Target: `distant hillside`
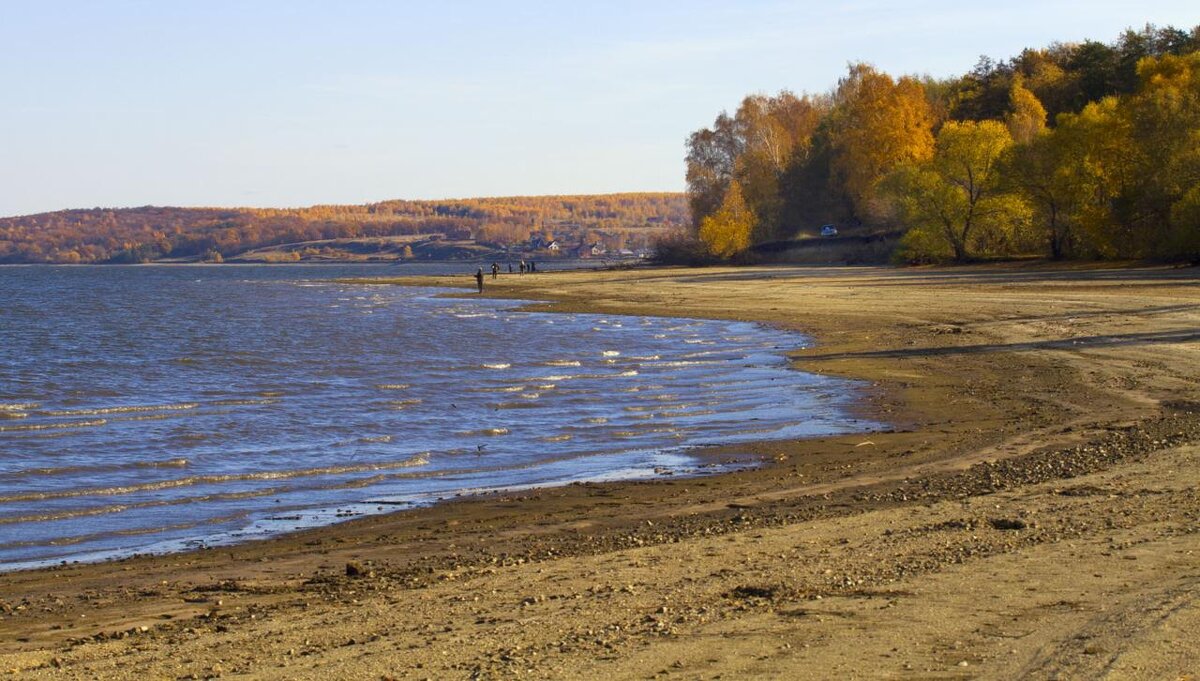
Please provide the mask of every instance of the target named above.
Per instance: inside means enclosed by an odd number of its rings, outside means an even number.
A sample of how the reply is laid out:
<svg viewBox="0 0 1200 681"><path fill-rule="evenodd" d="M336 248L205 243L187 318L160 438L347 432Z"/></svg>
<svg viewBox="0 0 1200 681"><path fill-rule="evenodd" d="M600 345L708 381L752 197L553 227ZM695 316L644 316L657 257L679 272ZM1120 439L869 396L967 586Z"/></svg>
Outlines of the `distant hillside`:
<svg viewBox="0 0 1200 681"><path fill-rule="evenodd" d="M685 195L673 193L628 193L624 194L485 198L436 201L387 201L357 206L326 205L295 209L141 207L137 208L69 210L0 219L0 263L136 263L163 260L223 260L256 249L305 242L374 239L385 237L438 235L445 240L475 242L487 248L501 249L530 243L561 242L564 249L597 243L609 249L640 249L690 221Z"/></svg>

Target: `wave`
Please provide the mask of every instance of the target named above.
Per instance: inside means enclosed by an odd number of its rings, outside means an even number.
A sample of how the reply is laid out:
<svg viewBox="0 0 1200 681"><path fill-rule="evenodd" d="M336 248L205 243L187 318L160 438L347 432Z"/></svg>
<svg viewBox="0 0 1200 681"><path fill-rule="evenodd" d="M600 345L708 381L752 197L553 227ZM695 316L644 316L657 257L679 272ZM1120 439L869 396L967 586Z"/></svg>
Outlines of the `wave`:
<svg viewBox="0 0 1200 681"><path fill-rule="evenodd" d="M374 387L379 390L404 390L410 388L409 384L396 383L394 384L376 384Z"/></svg>
<svg viewBox="0 0 1200 681"><path fill-rule="evenodd" d="M481 365L482 368L499 370L502 369L508 369L512 367L511 363L485 363Z"/></svg>
<svg viewBox="0 0 1200 681"><path fill-rule="evenodd" d="M161 461L143 461L115 464L64 466L33 468L0 473L0 480L40 476L50 476L80 473L97 473L118 471L132 469L155 468L181 468L190 465L188 459L180 457Z"/></svg>
<svg viewBox="0 0 1200 681"><path fill-rule="evenodd" d="M460 431L456 434L463 436L499 436L508 435L510 432L508 428L504 427L495 427L469 431Z"/></svg>
<svg viewBox="0 0 1200 681"><path fill-rule="evenodd" d="M229 399L217 400L207 403L209 406L247 406L277 404L280 401L276 399L258 398L243 398L239 399ZM259 393L265 396L267 393ZM277 395L281 393L273 393Z"/></svg>
<svg viewBox="0 0 1200 681"><path fill-rule="evenodd" d="M494 409L500 410L517 409L538 409L542 408L542 405L536 402L530 401L524 402L505 402L491 403L489 406Z"/></svg>
<svg viewBox="0 0 1200 681"><path fill-rule="evenodd" d="M38 408L41 405L37 403L0 403L0 412L7 411L11 412L14 411L26 411Z"/></svg>
<svg viewBox="0 0 1200 681"><path fill-rule="evenodd" d="M176 410L189 410L198 408L201 404L193 402L184 403L157 405L117 406L111 407L56 410L44 410L37 412L39 415L59 417L66 416L78 416L144 412Z"/></svg>
<svg viewBox="0 0 1200 681"><path fill-rule="evenodd" d="M581 362L577 360L550 360L541 363L542 366L559 367L577 367L581 366Z"/></svg>
<svg viewBox="0 0 1200 681"><path fill-rule="evenodd" d="M386 402L390 409L397 410L402 410L420 404L424 401L419 398L408 398L410 399L396 400L390 400Z"/></svg>
<svg viewBox="0 0 1200 681"><path fill-rule="evenodd" d="M45 492L29 492L0 496L0 504L18 501L32 501L89 496L111 496L198 485L237 481L276 480L324 475L337 475L359 472L425 466L429 460L421 454L400 461L368 463L356 465L320 467L303 469L268 471L252 473L203 475L130 485Z"/></svg>
<svg viewBox="0 0 1200 681"><path fill-rule="evenodd" d="M154 534L170 531L184 530L207 525L218 525L244 518L250 514L247 510L233 514L206 518L202 520L168 525L107 531L67 537L61 537L45 541L25 541L0 544L0 548L6 549L37 546L68 546L86 543L114 537L135 536Z"/></svg>
<svg viewBox="0 0 1200 681"><path fill-rule="evenodd" d="M57 429L69 429L105 426L109 421L105 419L98 419L87 421L78 421L55 423L33 424L24 424L9 426L0 426L0 432L35 431Z"/></svg>

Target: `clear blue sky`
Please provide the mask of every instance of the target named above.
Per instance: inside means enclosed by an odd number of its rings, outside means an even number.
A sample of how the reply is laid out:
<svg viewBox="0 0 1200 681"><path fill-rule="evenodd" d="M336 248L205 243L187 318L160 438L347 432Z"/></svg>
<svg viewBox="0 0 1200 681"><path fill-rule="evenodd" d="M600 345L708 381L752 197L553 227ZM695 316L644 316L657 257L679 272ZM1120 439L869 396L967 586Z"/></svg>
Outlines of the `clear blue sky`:
<svg viewBox="0 0 1200 681"><path fill-rule="evenodd" d="M271 0L111 1L0 0L0 216L73 207L155 205L299 206L320 203L359 203L390 198L423 198L682 189L685 136L752 92L826 91L851 61L866 60L891 73L960 74L984 54L1002 58L1055 41L1112 40L1126 27L1152 23L1189 28L1200 21L1195 0L1161 2L1018 0L1002 3L940 0L821 2L404 2Z"/></svg>

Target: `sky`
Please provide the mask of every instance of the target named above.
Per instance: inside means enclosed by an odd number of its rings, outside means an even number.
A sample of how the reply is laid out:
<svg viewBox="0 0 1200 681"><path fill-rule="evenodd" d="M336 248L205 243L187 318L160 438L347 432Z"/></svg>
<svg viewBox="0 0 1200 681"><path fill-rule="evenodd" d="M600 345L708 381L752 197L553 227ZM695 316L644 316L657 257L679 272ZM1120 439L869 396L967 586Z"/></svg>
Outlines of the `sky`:
<svg viewBox="0 0 1200 681"><path fill-rule="evenodd" d="M1190 28L1200 22L1195 0L1161 2L1013 0L1003 3L970 3L952 0L784 2L775 1L427 2L348 0L104 0L0 0L0 216L61 209L150 205L287 207L394 199L683 190L685 138L751 93L826 92L854 61L866 61L892 74L919 73L942 77L966 73L983 55L1005 60L1027 47L1093 39L1110 43L1123 29L1150 23Z"/></svg>

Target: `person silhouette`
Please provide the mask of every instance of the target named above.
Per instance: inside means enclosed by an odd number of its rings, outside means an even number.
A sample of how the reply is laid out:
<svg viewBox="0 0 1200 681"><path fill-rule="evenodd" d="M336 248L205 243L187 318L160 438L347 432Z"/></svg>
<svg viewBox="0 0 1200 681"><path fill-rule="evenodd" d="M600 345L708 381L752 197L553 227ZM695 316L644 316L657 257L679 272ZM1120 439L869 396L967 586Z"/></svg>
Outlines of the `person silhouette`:
<svg viewBox="0 0 1200 681"><path fill-rule="evenodd" d="M499 268L500 270L498 263L493 262L491 266L491 272L493 281L498 278Z"/></svg>
<svg viewBox="0 0 1200 681"><path fill-rule="evenodd" d="M484 275L483 268L479 267L475 275L476 280L478 288L478 293L482 294L484 287Z"/></svg>

